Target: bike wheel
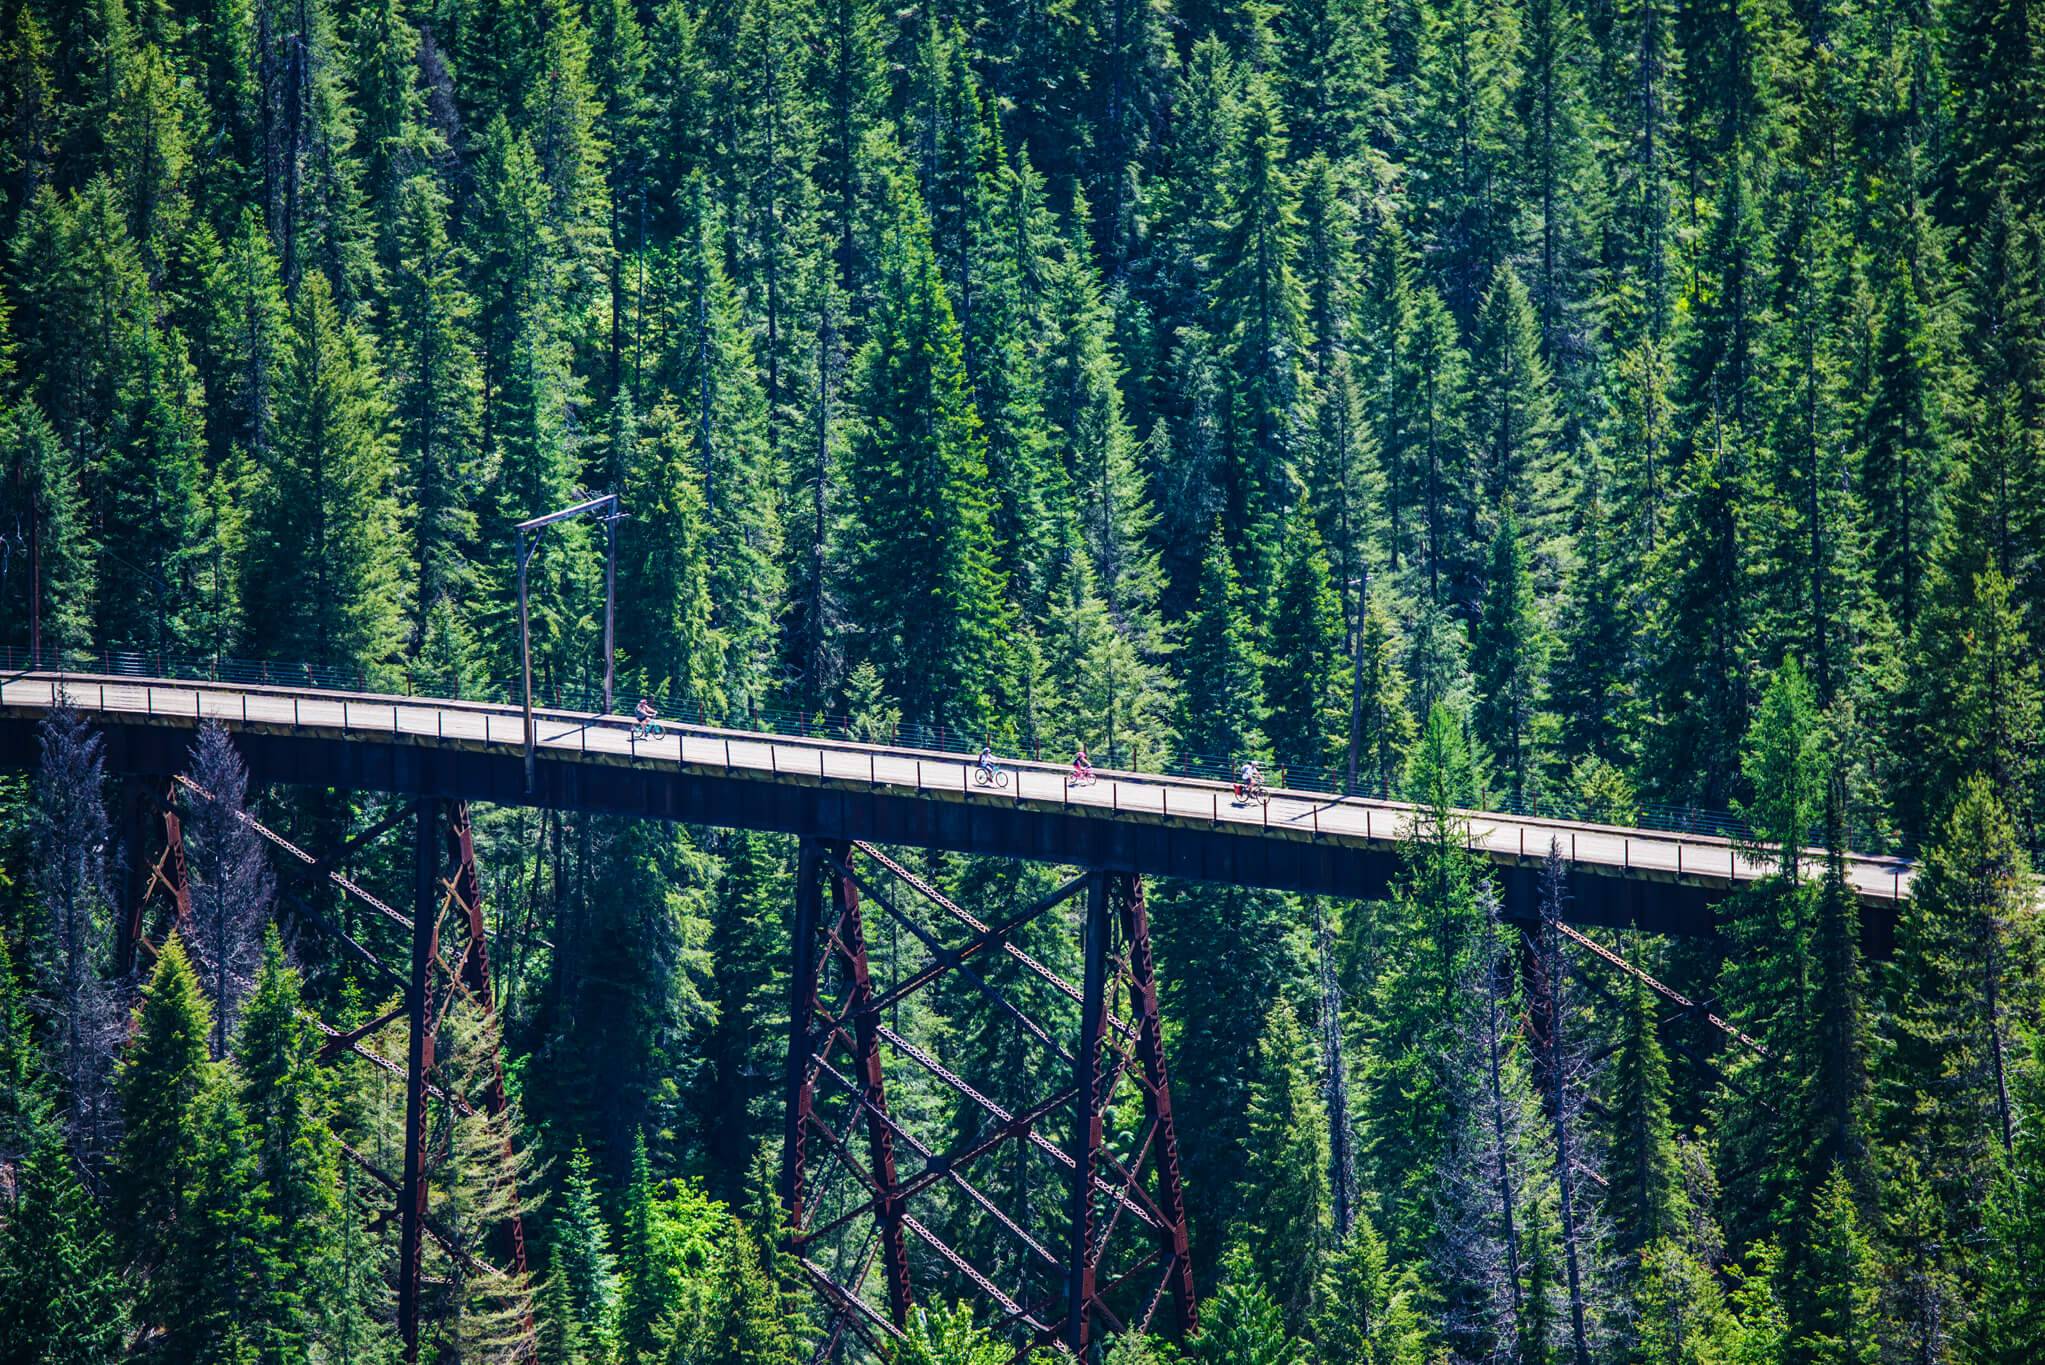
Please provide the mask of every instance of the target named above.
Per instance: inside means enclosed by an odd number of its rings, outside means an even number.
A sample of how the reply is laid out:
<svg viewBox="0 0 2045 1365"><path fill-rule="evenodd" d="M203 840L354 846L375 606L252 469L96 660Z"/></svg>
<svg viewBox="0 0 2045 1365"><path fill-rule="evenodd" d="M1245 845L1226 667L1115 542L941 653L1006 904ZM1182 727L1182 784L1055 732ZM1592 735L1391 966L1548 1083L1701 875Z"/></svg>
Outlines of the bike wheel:
<svg viewBox="0 0 2045 1365"><path fill-rule="evenodd" d="M1009 783L1009 773L1005 770L998 772L997 777L999 787L1006 789Z"/></svg>

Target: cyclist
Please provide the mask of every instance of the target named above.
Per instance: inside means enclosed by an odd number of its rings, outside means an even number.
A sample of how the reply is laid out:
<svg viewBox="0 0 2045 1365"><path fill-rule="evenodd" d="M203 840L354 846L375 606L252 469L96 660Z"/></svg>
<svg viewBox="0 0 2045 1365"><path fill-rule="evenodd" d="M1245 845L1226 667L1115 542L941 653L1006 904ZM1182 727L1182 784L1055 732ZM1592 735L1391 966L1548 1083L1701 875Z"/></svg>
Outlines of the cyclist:
<svg viewBox="0 0 2045 1365"><path fill-rule="evenodd" d="M656 716L656 708L650 697L641 696L634 709L634 713L637 723L636 729L642 734L649 733Z"/></svg>
<svg viewBox="0 0 2045 1365"><path fill-rule="evenodd" d="M995 780L996 775L993 758L994 758L990 743L983 741L983 745L976 762L977 767L984 781L991 782Z"/></svg>
<svg viewBox="0 0 2045 1365"><path fill-rule="evenodd" d="M1243 763L1236 786L1236 794L1239 799L1256 797L1261 793L1262 785L1261 774L1257 764L1253 759Z"/></svg>
<svg viewBox="0 0 2045 1365"><path fill-rule="evenodd" d="M1072 781L1079 783L1090 783L1095 778L1085 746L1082 741L1078 746L1072 766Z"/></svg>

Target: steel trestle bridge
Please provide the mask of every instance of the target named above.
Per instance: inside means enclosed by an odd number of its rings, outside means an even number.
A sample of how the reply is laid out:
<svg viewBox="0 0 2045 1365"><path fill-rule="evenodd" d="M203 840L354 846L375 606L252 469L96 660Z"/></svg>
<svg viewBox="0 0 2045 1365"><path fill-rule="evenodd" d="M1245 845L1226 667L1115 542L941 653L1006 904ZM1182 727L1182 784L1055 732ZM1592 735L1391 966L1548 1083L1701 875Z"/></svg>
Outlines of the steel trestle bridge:
<svg viewBox="0 0 2045 1365"><path fill-rule="evenodd" d="M1080 784L1061 766L1002 760L1005 785L977 784L972 761L952 753L688 725L644 738L620 715L534 710L476 701L178 679L28 671L0 677L0 765L33 767L38 722L63 702L104 734L108 771L127 780L119 967L130 974L190 912L179 811L210 796L180 779L198 724L218 720L232 732L253 781L386 793L410 800L320 857L245 817L278 849L280 906L339 939L344 954L395 988L397 1009L344 1032L321 1023L327 1057L355 1055L405 1080L405 1166L391 1173L344 1151L397 1197L399 1326L410 1358L417 1359L426 1241L468 1258L478 1251L447 1244L426 1199L436 1149L429 1100L469 1112L506 1103L501 1078L487 1076L478 1095L453 1094L435 1060L438 1021L454 998L494 1011L468 804L479 801L784 833L799 839L788 1000L782 1183L792 1255L831 1311L819 1361L853 1339L882 1354L929 1283L990 1302L1021 1351L1043 1343L1085 1356L1104 1331L1151 1325L1167 1304L1182 1331L1197 1312L1144 879L1159 876L1361 900L1384 896L1399 868L1399 844L1428 818L1405 804L1288 789L1240 802L1226 783L1110 770ZM1492 865L1508 917L1537 923L1543 865L1559 858L1572 924L1711 935L1718 901L1780 870L1778 855L1720 837L1463 811L1457 833ZM1014 1079L965 1077L892 1027L902 1000L939 982L1007 1028L1054 1082L1034 1099L1001 1098ZM961 907L886 851L901 846L1029 860L1079 870L1060 888L989 923ZM410 821L414 826L415 882L409 917L340 870L358 849ZM410 963L392 963L318 914L305 892L321 879L409 937ZM1877 939L1911 892L1906 860L1848 855L1843 868ZM888 1076L921 1071L967 1119L919 1125L888 1106ZM924 959L883 980L866 948L869 925L885 924ZM1065 973L1024 949L1056 924L1075 935ZM986 1232L962 1251L931 1227L939 1202ZM524 1268L524 1232L514 1216L488 1250L501 1264ZM402 1062L375 1051L377 1032L403 1018L410 1024ZM1667 998L1724 1030L1723 1021L1653 982ZM1803 869L1822 873L1824 854L1805 850ZM1029 1199L1032 1179L1057 1194Z"/></svg>

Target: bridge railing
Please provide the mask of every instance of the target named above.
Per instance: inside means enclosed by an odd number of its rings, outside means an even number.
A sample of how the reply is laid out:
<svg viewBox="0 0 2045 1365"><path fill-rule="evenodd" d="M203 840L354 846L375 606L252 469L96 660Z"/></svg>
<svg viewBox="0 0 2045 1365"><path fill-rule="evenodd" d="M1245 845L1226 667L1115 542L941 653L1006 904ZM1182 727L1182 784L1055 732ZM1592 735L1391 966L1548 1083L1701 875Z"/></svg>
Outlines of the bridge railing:
<svg viewBox="0 0 2045 1365"><path fill-rule="evenodd" d="M444 676L411 668L343 666L137 650L43 651L34 659L20 646L0 646L0 668L8 672L51 671L349 693L431 697L500 705L518 704L515 686L488 682L457 685ZM770 705L751 705L714 713L699 705L673 704L662 713L677 722L793 738L882 745L934 753L975 755L982 737L946 725L899 721L882 725L840 713ZM1487 791L1478 803L1485 813L1566 822L1610 825L1741 842L1761 842L1753 827L1729 810L1639 801L1619 810L1551 792L1528 798ZM1114 745L1094 752L1095 765L1105 771L1230 783L1246 758L1255 756L1265 768L1271 786L1306 792L1334 793L1371 800L1398 801L1403 793L1375 779L1349 783L1346 769L1325 764L1288 762L1266 755L1205 755L1177 750L1138 757ZM535 679L535 703L553 709L586 714L602 712L601 688L589 683L547 684ZM1908 844L1893 830L1860 823L1848 830L1849 845L1866 853L1885 853ZM1822 842L1821 830L1812 829L1804 842L1814 846ZM1027 758L1045 763L1040 747ZM1049 766L1063 767L1061 754Z"/></svg>

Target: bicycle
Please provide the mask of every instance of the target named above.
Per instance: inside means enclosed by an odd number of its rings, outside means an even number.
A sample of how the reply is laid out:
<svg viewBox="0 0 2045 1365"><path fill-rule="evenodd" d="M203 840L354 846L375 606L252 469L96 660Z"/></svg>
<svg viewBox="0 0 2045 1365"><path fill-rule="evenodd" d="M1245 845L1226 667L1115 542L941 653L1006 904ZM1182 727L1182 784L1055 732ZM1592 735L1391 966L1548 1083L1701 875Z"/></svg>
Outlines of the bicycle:
<svg viewBox="0 0 2045 1365"><path fill-rule="evenodd" d="M1092 768L1080 768L1075 766L1071 771L1068 781L1068 787L1079 787L1093 785L1100 779Z"/></svg>
<svg viewBox="0 0 2045 1365"><path fill-rule="evenodd" d="M633 741L656 739L662 737L667 733L664 726L657 720L649 720L632 727L630 734Z"/></svg>
<svg viewBox="0 0 2045 1365"><path fill-rule="evenodd" d="M1253 802L1268 805L1269 799L1268 791L1262 781L1260 780L1246 786L1240 782L1233 784L1234 801L1238 806Z"/></svg>
<svg viewBox="0 0 2045 1365"><path fill-rule="evenodd" d="M1004 769L989 765L976 765L973 770L975 784L984 787L1006 788L1009 783L1009 773Z"/></svg>

